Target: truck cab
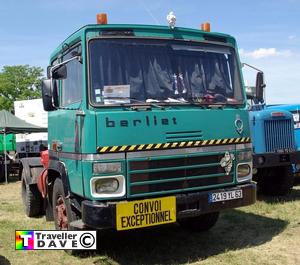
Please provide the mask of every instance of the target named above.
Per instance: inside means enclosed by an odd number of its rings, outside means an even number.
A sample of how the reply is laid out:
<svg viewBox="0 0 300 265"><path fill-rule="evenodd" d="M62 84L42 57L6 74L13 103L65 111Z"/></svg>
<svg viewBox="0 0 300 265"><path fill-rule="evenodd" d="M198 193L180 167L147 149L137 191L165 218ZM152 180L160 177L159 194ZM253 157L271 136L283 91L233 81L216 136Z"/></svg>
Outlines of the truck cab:
<svg viewBox="0 0 300 265"><path fill-rule="evenodd" d="M294 178L293 165L299 163L300 156L294 134L294 123L293 116L290 112L279 106L267 107L265 103L264 92L265 85L264 80L264 75L262 71L250 66L258 71L257 76L257 82L255 87L246 87L247 97L250 103L250 113L249 111L251 135L253 144L253 156L254 178L257 182L260 191L265 194L270 195L286 195L293 188Z"/></svg>
<svg viewBox="0 0 300 265"><path fill-rule="evenodd" d="M289 112L293 115L294 127L294 134L296 145L297 150L300 150L300 106L299 104L280 104L276 105L269 105L265 106L270 110L279 109L282 111L286 111ZM298 164L294 164L294 173L299 173L300 167L299 162L298 160Z"/></svg>
<svg viewBox="0 0 300 265"><path fill-rule="evenodd" d="M228 35L200 30L170 26L120 25L107 24L105 19L98 24L84 26L66 39L51 55L48 70L48 80L44 80L42 89L44 108L48 113L48 145L49 161L43 174L37 178L39 189L44 191L45 210L52 213L57 229L62 229L91 227L95 229L112 228L118 230L125 230L176 222L199 231L213 227L221 210L253 204L256 199L256 186L252 179L252 148L246 99L235 38Z"/></svg>

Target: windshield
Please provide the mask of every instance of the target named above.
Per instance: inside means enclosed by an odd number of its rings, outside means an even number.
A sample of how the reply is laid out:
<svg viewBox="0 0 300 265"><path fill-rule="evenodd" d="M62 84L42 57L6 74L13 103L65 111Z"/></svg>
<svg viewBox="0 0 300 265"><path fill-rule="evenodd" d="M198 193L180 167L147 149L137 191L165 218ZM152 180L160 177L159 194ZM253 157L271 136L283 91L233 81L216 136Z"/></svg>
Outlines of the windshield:
<svg viewBox="0 0 300 265"><path fill-rule="evenodd" d="M173 104L178 103L223 104L243 104L243 96L234 48L216 45L193 43L182 41L152 40L138 39L93 39L89 44L91 102L96 105L122 104L126 103L139 104L152 102Z"/></svg>

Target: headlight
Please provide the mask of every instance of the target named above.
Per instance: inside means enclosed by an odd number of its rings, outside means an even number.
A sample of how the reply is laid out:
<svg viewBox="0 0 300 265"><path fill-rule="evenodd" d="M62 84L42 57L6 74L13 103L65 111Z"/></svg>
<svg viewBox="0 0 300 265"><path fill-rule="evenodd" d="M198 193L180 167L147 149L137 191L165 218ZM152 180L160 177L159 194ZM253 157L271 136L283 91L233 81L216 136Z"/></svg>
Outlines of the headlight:
<svg viewBox="0 0 300 265"><path fill-rule="evenodd" d="M124 196L126 191L125 188L125 181L124 176L120 175L115 175L117 176L101 177L95 177L91 179L91 193L93 197L98 198L116 197L120 197Z"/></svg>
<svg viewBox="0 0 300 265"><path fill-rule="evenodd" d="M96 193L97 193L101 194L99 193L115 192L118 190L119 184L118 180L113 178L109 179L99 179L96 181L95 182L95 189Z"/></svg>
<svg viewBox="0 0 300 265"><path fill-rule="evenodd" d="M238 155L238 160L241 161L247 161L252 160L252 151L241 151L243 152L239 152Z"/></svg>
<svg viewBox="0 0 300 265"><path fill-rule="evenodd" d="M259 156L257 159L257 161L259 165L263 165L265 162L265 157L263 156Z"/></svg>
<svg viewBox="0 0 300 265"><path fill-rule="evenodd" d="M113 162L111 163L93 163L93 173L99 174L108 173L121 173L122 169L122 167L121 162Z"/></svg>
<svg viewBox="0 0 300 265"><path fill-rule="evenodd" d="M245 163L243 164L238 164L237 169L237 178L238 182L241 182L249 180L252 178L252 163Z"/></svg>
<svg viewBox="0 0 300 265"><path fill-rule="evenodd" d="M242 164L238 166L238 178L242 178L249 175L251 173L251 169L249 165L247 164Z"/></svg>

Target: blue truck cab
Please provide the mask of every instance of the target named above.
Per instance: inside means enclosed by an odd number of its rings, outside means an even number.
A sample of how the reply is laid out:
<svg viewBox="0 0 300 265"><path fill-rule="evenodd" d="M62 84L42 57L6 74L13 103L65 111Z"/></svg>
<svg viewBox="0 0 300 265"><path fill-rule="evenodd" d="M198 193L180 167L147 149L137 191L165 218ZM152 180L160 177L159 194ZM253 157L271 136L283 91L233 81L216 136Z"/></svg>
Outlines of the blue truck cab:
<svg viewBox="0 0 300 265"><path fill-rule="evenodd" d="M296 144L298 151L300 148L300 104L282 104L278 105L267 105L267 109L273 110L275 109L279 109L283 111L287 111L291 113L293 115L294 127L294 133Z"/></svg>
<svg viewBox="0 0 300 265"><path fill-rule="evenodd" d="M269 105L268 104L267 109L273 110L276 109L280 109L280 110L289 112L293 115L294 127L294 134L297 150L300 150L300 105L298 104L282 104L278 105ZM300 171L300 166L299 161L296 165L295 163L293 169L294 169L294 173L297 173L297 175Z"/></svg>
<svg viewBox="0 0 300 265"><path fill-rule="evenodd" d="M294 123L293 114L288 110L280 106L266 106L264 96L264 91L265 85L263 72L259 70L256 81L256 86L246 88L249 105L249 116L251 136L253 145L253 157L254 179L257 183L260 191L267 195L285 195L292 189L294 181L293 165L298 164L300 160L300 154L294 132Z"/></svg>

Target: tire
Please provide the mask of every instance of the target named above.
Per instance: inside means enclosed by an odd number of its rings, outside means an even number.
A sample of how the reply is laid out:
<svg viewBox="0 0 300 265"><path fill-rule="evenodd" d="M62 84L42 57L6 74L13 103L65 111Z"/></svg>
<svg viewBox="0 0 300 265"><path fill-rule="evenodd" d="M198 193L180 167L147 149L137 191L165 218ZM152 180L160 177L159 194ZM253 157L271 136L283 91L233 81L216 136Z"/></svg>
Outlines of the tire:
<svg viewBox="0 0 300 265"><path fill-rule="evenodd" d="M215 212L211 213L203 214L202 215L195 217L183 219L178 221L180 225L184 228L185 228L194 232L203 232L208 230L212 228L216 223L219 217L219 212Z"/></svg>
<svg viewBox="0 0 300 265"><path fill-rule="evenodd" d="M283 196L289 194L293 186L294 182L294 176L292 166L280 166L282 167L263 168L258 170L257 183L259 190L262 194L273 196Z"/></svg>
<svg viewBox="0 0 300 265"><path fill-rule="evenodd" d="M39 216L42 214L43 210L43 199L38 189L36 184L31 185L27 185L25 182L24 178L22 178L22 199L24 207L25 213L28 217L34 217Z"/></svg>
<svg viewBox="0 0 300 265"><path fill-rule="evenodd" d="M0 164L0 183L5 181L5 169L4 164Z"/></svg>
<svg viewBox="0 0 300 265"><path fill-rule="evenodd" d="M79 219L79 217L77 213L73 210L72 209L70 202L66 197L64 191L62 180L59 178L57 178L54 183L53 190L52 202L53 214L55 224L55 228L58 230L66 230L70 229L70 224L71 222ZM66 219L62 221L62 216L59 216L59 211L62 210L61 214L63 214ZM61 205L61 210L60 208Z"/></svg>
<svg viewBox="0 0 300 265"><path fill-rule="evenodd" d="M73 210L72 209L70 202L66 197L65 194L62 181L60 178L57 178L54 183L53 189L52 204L54 221L56 230L69 230L70 228L70 224L71 222L79 219L80 218L78 214ZM78 255L83 253L85 251L77 250L65 250L65 252L71 255ZM64 220L63 221L62 215L63 214L66 219Z"/></svg>

